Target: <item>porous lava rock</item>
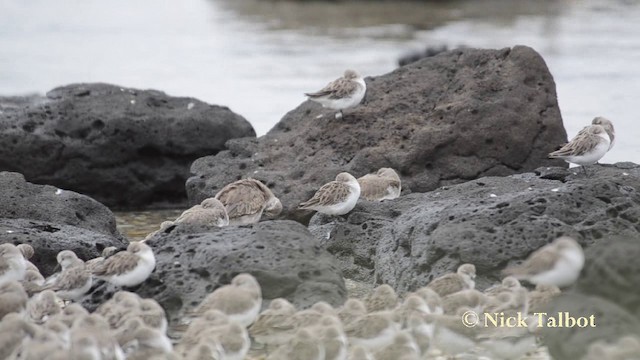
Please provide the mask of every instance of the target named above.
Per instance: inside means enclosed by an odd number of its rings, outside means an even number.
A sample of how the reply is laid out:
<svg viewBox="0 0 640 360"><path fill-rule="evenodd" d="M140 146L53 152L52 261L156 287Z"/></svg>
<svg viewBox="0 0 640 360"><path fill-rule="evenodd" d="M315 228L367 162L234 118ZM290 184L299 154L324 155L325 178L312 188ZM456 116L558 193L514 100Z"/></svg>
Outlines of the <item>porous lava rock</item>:
<svg viewBox="0 0 640 360"><path fill-rule="evenodd" d="M562 161L546 159L548 154L567 140L558 106L554 81L542 57L530 47L518 46L499 50L457 49L409 64L385 75L366 78L367 92L362 104L346 111L343 119L334 119L335 112L310 101L305 102L284 116L280 122L264 136L257 139L233 139L226 144L230 149L196 160L191 169L194 175L187 182L187 192L193 204L213 195L226 184L244 177L254 177L266 183L282 201L284 208L283 217L307 223L311 215L308 211L295 210L299 203L310 198L321 185L334 179L339 172L347 171L358 177L382 167L392 167L399 172L406 192L426 192L442 186L487 176L502 176L530 171L541 166L566 166Z"/></svg>
<svg viewBox="0 0 640 360"><path fill-rule="evenodd" d="M488 177L438 189L427 193L414 193L392 200L377 202L360 201L354 210L344 217L314 216L309 226L310 230L338 260L345 277L369 283L387 283L400 292L412 291L444 273L454 271L461 263L474 263L478 271L477 287L481 289L500 280L504 268L526 258L534 251L562 235L572 236L587 249L592 244L606 243L612 237L640 238L640 166L628 163L590 166L588 177L577 169L541 168L535 172L501 177ZM589 274L607 265L606 271L612 269L613 273L584 281L587 286L595 286L594 281L632 281L616 291L632 291L637 281L637 261L633 262L635 250L624 256L616 256L637 245L637 241L601 252L602 258L592 264L586 264L585 274ZM637 309L637 291L625 297ZM614 296L615 290L593 290L594 294ZM621 262L611 267L607 266L616 258Z"/></svg>
<svg viewBox="0 0 640 360"><path fill-rule="evenodd" d="M50 91L43 97L0 97L0 170L21 172L31 182L52 185L86 194L113 208L136 208L187 203L184 183L189 176L189 168L194 159L223 150L226 140L239 137L255 136L254 130L246 120L225 107L210 105L193 98L169 96L160 91L134 89L100 83L63 85Z"/></svg>

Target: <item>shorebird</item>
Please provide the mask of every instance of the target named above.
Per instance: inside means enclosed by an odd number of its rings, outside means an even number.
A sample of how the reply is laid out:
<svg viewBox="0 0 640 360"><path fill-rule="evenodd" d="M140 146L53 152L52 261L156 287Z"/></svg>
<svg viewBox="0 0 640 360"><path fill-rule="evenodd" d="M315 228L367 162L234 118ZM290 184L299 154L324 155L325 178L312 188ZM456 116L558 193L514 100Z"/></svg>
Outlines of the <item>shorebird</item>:
<svg viewBox="0 0 640 360"><path fill-rule="evenodd" d="M309 329L302 328L298 330L292 339L286 344L281 346L267 357L267 360L325 360L325 350L318 338L315 338Z"/></svg>
<svg viewBox="0 0 640 360"><path fill-rule="evenodd" d="M221 227L229 225L229 218L225 206L217 198L207 198L198 205L196 205L185 211L174 221L175 224L184 223L208 227L212 226Z"/></svg>
<svg viewBox="0 0 640 360"><path fill-rule="evenodd" d="M440 296L435 291L428 287L423 287L414 292L415 294L423 298L429 308L430 313L437 314L442 314L444 313L442 304L442 300Z"/></svg>
<svg viewBox="0 0 640 360"><path fill-rule="evenodd" d="M581 165L586 175L586 170L585 165L589 165L597 163L606 153L609 149L611 144L611 140L604 127L600 125L590 125L581 130L571 141L556 151L549 154L549 158L559 158L571 163Z"/></svg>
<svg viewBox="0 0 640 360"><path fill-rule="evenodd" d="M610 139L609 151L613 146L615 141L615 130L613 125L611 121L603 117L597 117L592 120L592 125L598 125L602 126L605 130Z"/></svg>
<svg viewBox="0 0 640 360"><path fill-rule="evenodd" d="M360 197L370 201L381 201L389 199L394 199L399 197L401 192L401 181L396 171L391 168L381 168L374 174L367 174L357 179L361 190Z"/></svg>
<svg viewBox="0 0 640 360"><path fill-rule="evenodd" d="M352 70L346 70L343 76L331 82L319 91L311 93L304 93L312 101L319 103L324 107L339 111L334 117L338 119L343 117L343 110L356 106L362 102L366 92L366 84L363 78L356 72Z"/></svg>
<svg viewBox="0 0 640 360"><path fill-rule="evenodd" d="M423 298L416 294L408 294L405 298L401 305L393 310L394 314L394 321L400 324L404 327L407 325L409 317L414 313L423 314L427 314L431 313L430 309Z"/></svg>
<svg viewBox="0 0 640 360"><path fill-rule="evenodd" d="M41 273L37 270L28 269L25 274L23 279L21 283L23 287L29 296L31 296L36 293L40 291L45 282L45 280Z"/></svg>
<svg viewBox="0 0 640 360"><path fill-rule="evenodd" d="M377 360L395 360L399 359L410 360L419 360L420 351L412 336L406 332L399 332L394 337L392 343L381 350L377 351L374 355Z"/></svg>
<svg viewBox="0 0 640 360"><path fill-rule="evenodd" d="M395 336L400 330L400 325L394 322L392 312L374 312L366 315L356 320L349 326L345 328L345 332L349 339L351 345L360 345L371 351L377 351L392 343Z"/></svg>
<svg viewBox="0 0 640 360"><path fill-rule="evenodd" d="M335 180L324 185L315 193L311 199L300 204L298 208L306 210L314 210L318 212L330 215L344 215L351 211L355 206L360 195L360 186L355 177L348 173L344 172L338 174Z"/></svg>
<svg viewBox="0 0 640 360"><path fill-rule="evenodd" d="M544 285L540 284L536 285L535 289L529 292L528 301L529 299L528 306L529 312L532 313L543 311L545 306L555 297L561 293L560 288L554 285Z"/></svg>
<svg viewBox="0 0 640 360"><path fill-rule="evenodd" d="M452 273L446 274L431 281L426 287L429 288L437 293L441 297L466 289L474 289L475 285L476 270L474 264L461 264L458 268L456 273Z"/></svg>
<svg viewBox="0 0 640 360"><path fill-rule="evenodd" d="M367 314L367 309L365 304L361 300L354 298L348 298L340 310L337 313L337 315L344 327L350 326L354 321L363 316Z"/></svg>
<svg viewBox="0 0 640 360"><path fill-rule="evenodd" d="M11 313L18 313L22 314L24 312L28 298L27 294L18 281L9 281L0 286L0 319Z"/></svg>
<svg viewBox="0 0 640 360"><path fill-rule="evenodd" d="M392 310L396 308L399 300L397 295L393 288L387 284L382 284L375 288L371 294L365 299L365 303L368 313L386 310Z"/></svg>
<svg viewBox="0 0 640 360"><path fill-rule="evenodd" d="M101 255L102 256L98 257L85 261L85 267L91 272L102 262L107 258L113 255L119 251L118 247L113 246L109 246L111 247L106 247L102 250Z"/></svg>
<svg viewBox="0 0 640 360"><path fill-rule="evenodd" d="M125 251L119 252L106 259L96 267L93 271L94 276L118 286L132 287L140 284L148 278L155 268L156 260L151 247L141 242L131 242Z"/></svg>
<svg viewBox="0 0 640 360"><path fill-rule="evenodd" d="M23 279L26 272L27 265L23 253L15 245L8 243L0 244L0 285L13 281L20 281Z"/></svg>
<svg viewBox="0 0 640 360"><path fill-rule="evenodd" d="M512 276L520 280L526 280L533 284L554 285L562 288L573 284L577 280L584 265L585 260L583 251L580 245L573 239L569 237L563 236L535 251L520 265L511 267L504 270L504 274Z"/></svg>
<svg viewBox="0 0 640 360"><path fill-rule="evenodd" d="M342 329L342 325L332 325L330 326L321 327L318 334L323 346L325 350L325 360L346 360L348 354L347 350L348 346L348 341Z"/></svg>
<svg viewBox="0 0 640 360"><path fill-rule="evenodd" d="M282 298L278 298L271 301L268 308L260 314L256 320L249 329L249 333L257 343L268 345L281 345L285 343L289 340L289 336L283 336L281 328L296 312L295 307L288 301Z"/></svg>
<svg viewBox="0 0 640 360"><path fill-rule="evenodd" d="M231 321L235 321L244 326L247 327L255 321L259 313L262 302L262 297L260 285L252 275L244 273L236 276L232 279L231 284L223 286L215 290L205 298L192 314L196 316L200 316L210 310L218 310L228 316Z"/></svg>
<svg viewBox="0 0 640 360"><path fill-rule="evenodd" d="M489 301L485 294L474 289L466 289L448 295L442 298L444 314L452 315L457 313L459 309L463 307L471 309L478 313L482 312L484 305Z"/></svg>
<svg viewBox="0 0 640 360"><path fill-rule="evenodd" d="M58 314L62 311L58 298L53 290L45 290L31 297L27 303L26 308L26 314L28 319L37 324L44 324L49 318Z"/></svg>
<svg viewBox="0 0 640 360"><path fill-rule="evenodd" d="M375 360L373 356L365 347L361 346L352 346L349 355L349 360Z"/></svg>
<svg viewBox="0 0 640 360"><path fill-rule="evenodd" d="M91 273L87 270L83 261L71 250L65 250L58 253L56 259L62 270L58 274L54 274L49 280L47 280L41 290L52 290L56 292L57 296L64 300L79 301L90 289L93 283Z"/></svg>
<svg viewBox="0 0 640 360"><path fill-rule="evenodd" d="M229 218L229 225L244 225L258 222L263 214L268 217L272 218L278 216L282 210L282 205L280 201L272 192L268 187L258 180L250 178L239 180L227 185L220 190L215 196L225 207Z"/></svg>

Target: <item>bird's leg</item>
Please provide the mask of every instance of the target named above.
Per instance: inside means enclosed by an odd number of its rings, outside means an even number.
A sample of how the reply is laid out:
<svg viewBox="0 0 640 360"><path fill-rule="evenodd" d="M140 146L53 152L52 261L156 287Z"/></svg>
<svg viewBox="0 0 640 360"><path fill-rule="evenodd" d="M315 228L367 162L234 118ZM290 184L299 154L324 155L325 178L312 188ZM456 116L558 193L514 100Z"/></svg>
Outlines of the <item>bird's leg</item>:
<svg viewBox="0 0 640 360"><path fill-rule="evenodd" d="M582 166L582 167L584 171L586 177L588 177L588 173L585 165Z"/></svg>

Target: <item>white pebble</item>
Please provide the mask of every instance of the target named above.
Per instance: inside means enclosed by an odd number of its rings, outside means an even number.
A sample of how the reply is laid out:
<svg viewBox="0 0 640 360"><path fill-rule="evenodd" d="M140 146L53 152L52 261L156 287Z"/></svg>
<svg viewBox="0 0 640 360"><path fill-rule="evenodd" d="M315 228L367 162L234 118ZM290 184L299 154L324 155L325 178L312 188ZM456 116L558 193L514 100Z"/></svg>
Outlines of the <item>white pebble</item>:
<svg viewBox="0 0 640 360"><path fill-rule="evenodd" d="M489 196L492 198L496 198L498 196L495 194L490 194Z"/></svg>
<svg viewBox="0 0 640 360"><path fill-rule="evenodd" d="M625 172L623 172L622 175L624 176L628 176L629 174Z"/></svg>
<svg viewBox="0 0 640 360"><path fill-rule="evenodd" d="M550 190L553 192L558 192L559 190L559 188L555 188Z"/></svg>
<svg viewBox="0 0 640 360"><path fill-rule="evenodd" d="M131 100L130 102L131 104L135 104L137 102L135 100Z"/></svg>
<svg viewBox="0 0 640 360"><path fill-rule="evenodd" d="M187 105L187 109L190 110L195 106L195 104L191 102Z"/></svg>
<svg viewBox="0 0 640 360"><path fill-rule="evenodd" d="M62 189L57 189L55 193L57 195L61 195L63 191Z"/></svg>

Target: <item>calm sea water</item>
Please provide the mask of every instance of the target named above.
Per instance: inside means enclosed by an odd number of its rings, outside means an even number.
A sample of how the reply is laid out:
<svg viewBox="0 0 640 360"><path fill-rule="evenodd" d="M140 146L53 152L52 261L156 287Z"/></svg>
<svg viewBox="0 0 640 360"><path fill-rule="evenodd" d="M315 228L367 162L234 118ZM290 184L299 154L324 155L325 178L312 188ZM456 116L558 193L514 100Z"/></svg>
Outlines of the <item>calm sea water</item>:
<svg viewBox="0 0 640 360"><path fill-rule="evenodd" d="M435 2L405 1L335 3L252 0L193 0L187 1L131 0L0 0L0 95L43 93L56 86L76 82L107 82L132 87L161 89L172 95L196 97L211 103L226 105L249 120L261 136L287 112L304 100L302 92L317 89L343 72L344 68L354 68L367 75L379 75L394 69L398 57L410 50L439 44L494 48L525 44L533 47L545 57L557 84L560 105L568 134L572 136L598 114L614 120L618 134L616 146L601 162L631 161L640 162L640 127L635 105L640 97L640 5L637 1L518 1L502 0Z"/></svg>

